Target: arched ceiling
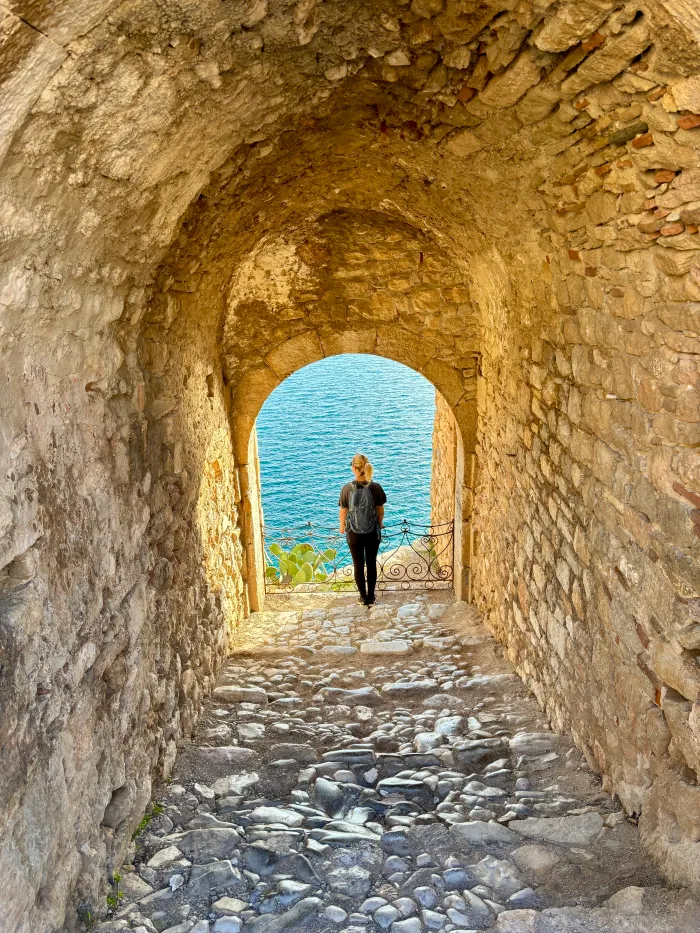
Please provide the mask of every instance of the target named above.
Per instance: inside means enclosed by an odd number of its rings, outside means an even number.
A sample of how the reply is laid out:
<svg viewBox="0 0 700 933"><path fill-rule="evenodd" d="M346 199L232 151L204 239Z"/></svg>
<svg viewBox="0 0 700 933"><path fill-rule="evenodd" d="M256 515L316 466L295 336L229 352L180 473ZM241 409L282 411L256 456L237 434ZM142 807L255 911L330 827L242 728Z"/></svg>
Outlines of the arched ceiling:
<svg viewBox="0 0 700 933"><path fill-rule="evenodd" d="M6 207L3 243L8 259L27 253L49 274L58 245L78 276L114 263L138 284L145 284L173 241L190 205L212 207L208 192L225 190L231 209L216 202L218 220L209 220L206 229L241 221L248 232L256 223L264 236L267 206L277 222L294 223L305 206L310 214L351 206L354 197L375 202L377 187L425 224L449 236L450 214L464 228L464 205L457 203L476 194L464 174L477 177L479 192L496 182L495 152L505 161L533 163L533 155L556 155L556 142L578 132L592 115L572 109L582 91L622 73L627 86L654 87L668 71L691 72L700 62L692 34L698 20L685 0L553 2L520 0L378 0L372 3L190 0L39 4L30 0L3 0L0 6L7 50L2 91L5 101L3 192ZM241 203L248 192L256 205ZM266 190L255 182L263 174Z"/></svg>

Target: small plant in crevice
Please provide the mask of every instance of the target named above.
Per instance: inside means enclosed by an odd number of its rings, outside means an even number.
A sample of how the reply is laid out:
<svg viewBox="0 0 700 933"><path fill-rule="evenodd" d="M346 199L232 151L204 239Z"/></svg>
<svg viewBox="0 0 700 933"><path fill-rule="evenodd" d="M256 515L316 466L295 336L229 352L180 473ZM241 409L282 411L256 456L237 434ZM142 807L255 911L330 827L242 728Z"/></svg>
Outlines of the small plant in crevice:
<svg viewBox="0 0 700 933"><path fill-rule="evenodd" d="M97 922L97 918L95 908L90 904L80 904L77 909L77 916L87 930L93 929Z"/></svg>
<svg viewBox="0 0 700 933"><path fill-rule="evenodd" d="M114 873L112 877L112 893L107 896L107 905L110 910L114 910L118 909L122 895L120 889L119 884L121 880L121 875L118 873Z"/></svg>
<svg viewBox="0 0 700 933"><path fill-rule="evenodd" d="M267 580L273 583L293 586L315 582L323 583L328 580L329 574L325 564L334 562L337 556L337 551L331 548L317 551L309 543L301 542L294 545L289 551L285 551L276 543L272 543L269 547L270 552L277 560L277 564L268 564L265 571Z"/></svg>
<svg viewBox="0 0 700 933"><path fill-rule="evenodd" d="M135 839L143 833L153 819L164 812L163 806L157 802L153 802L148 807L144 815L132 835L132 839Z"/></svg>

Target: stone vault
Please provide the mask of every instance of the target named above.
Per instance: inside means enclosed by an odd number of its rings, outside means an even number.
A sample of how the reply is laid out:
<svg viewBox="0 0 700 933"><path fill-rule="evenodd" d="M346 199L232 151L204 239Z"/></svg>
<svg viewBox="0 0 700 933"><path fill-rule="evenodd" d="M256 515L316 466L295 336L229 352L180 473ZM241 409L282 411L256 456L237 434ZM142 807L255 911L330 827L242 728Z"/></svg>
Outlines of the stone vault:
<svg viewBox="0 0 700 933"><path fill-rule="evenodd" d="M346 351L374 352L410 365L436 384L464 445L460 533L468 591L556 728L567 730L628 811L639 815L642 836L670 879L700 888L700 463L700 16L693 0L297 0L0 0L0 755L0 871L5 882L0 926L9 933L44 933L74 923L76 905L95 898L109 871L119 864L157 775L168 774L179 738L190 735L237 623L255 604L255 562L248 528L256 493L253 421L263 400L280 380L311 360Z"/></svg>

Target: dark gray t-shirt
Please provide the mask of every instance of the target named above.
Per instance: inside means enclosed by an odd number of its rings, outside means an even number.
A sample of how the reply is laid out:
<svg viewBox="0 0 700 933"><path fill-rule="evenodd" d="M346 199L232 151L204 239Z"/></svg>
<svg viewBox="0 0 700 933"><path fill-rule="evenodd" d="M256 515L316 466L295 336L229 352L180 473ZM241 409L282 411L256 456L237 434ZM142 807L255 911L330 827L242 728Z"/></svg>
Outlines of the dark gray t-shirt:
<svg viewBox="0 0 700 933"><path fill-rule="evenodd" d="M387 499L386 495L381 485L375 482L372 482L368 484L373 496L375 508L382 506L386 503ZM342 487L339 499L339 507L344 508L349 508L351 490L356 481L351 481ZM367 483L357 483L358 486L367 486Z"/></svg>

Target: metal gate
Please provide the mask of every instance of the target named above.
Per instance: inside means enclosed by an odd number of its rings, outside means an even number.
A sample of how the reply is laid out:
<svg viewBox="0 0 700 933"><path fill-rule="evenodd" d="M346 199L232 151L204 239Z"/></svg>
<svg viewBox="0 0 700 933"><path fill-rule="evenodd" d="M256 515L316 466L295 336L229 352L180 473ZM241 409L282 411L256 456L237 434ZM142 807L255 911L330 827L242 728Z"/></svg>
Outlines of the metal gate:
<svg viewBox="0 0 700 933"><path fill-rule="evenodd" d="M263 531L266 566L265 575L265 593L295 592L346 591L354 589L353 566L346 538L335 529L309 522L303 525L281 528L265 527ZM423 525L404 521L384 526L378 557L377 590L418 590L452 589L454 574L454 523Z"/></svg>

